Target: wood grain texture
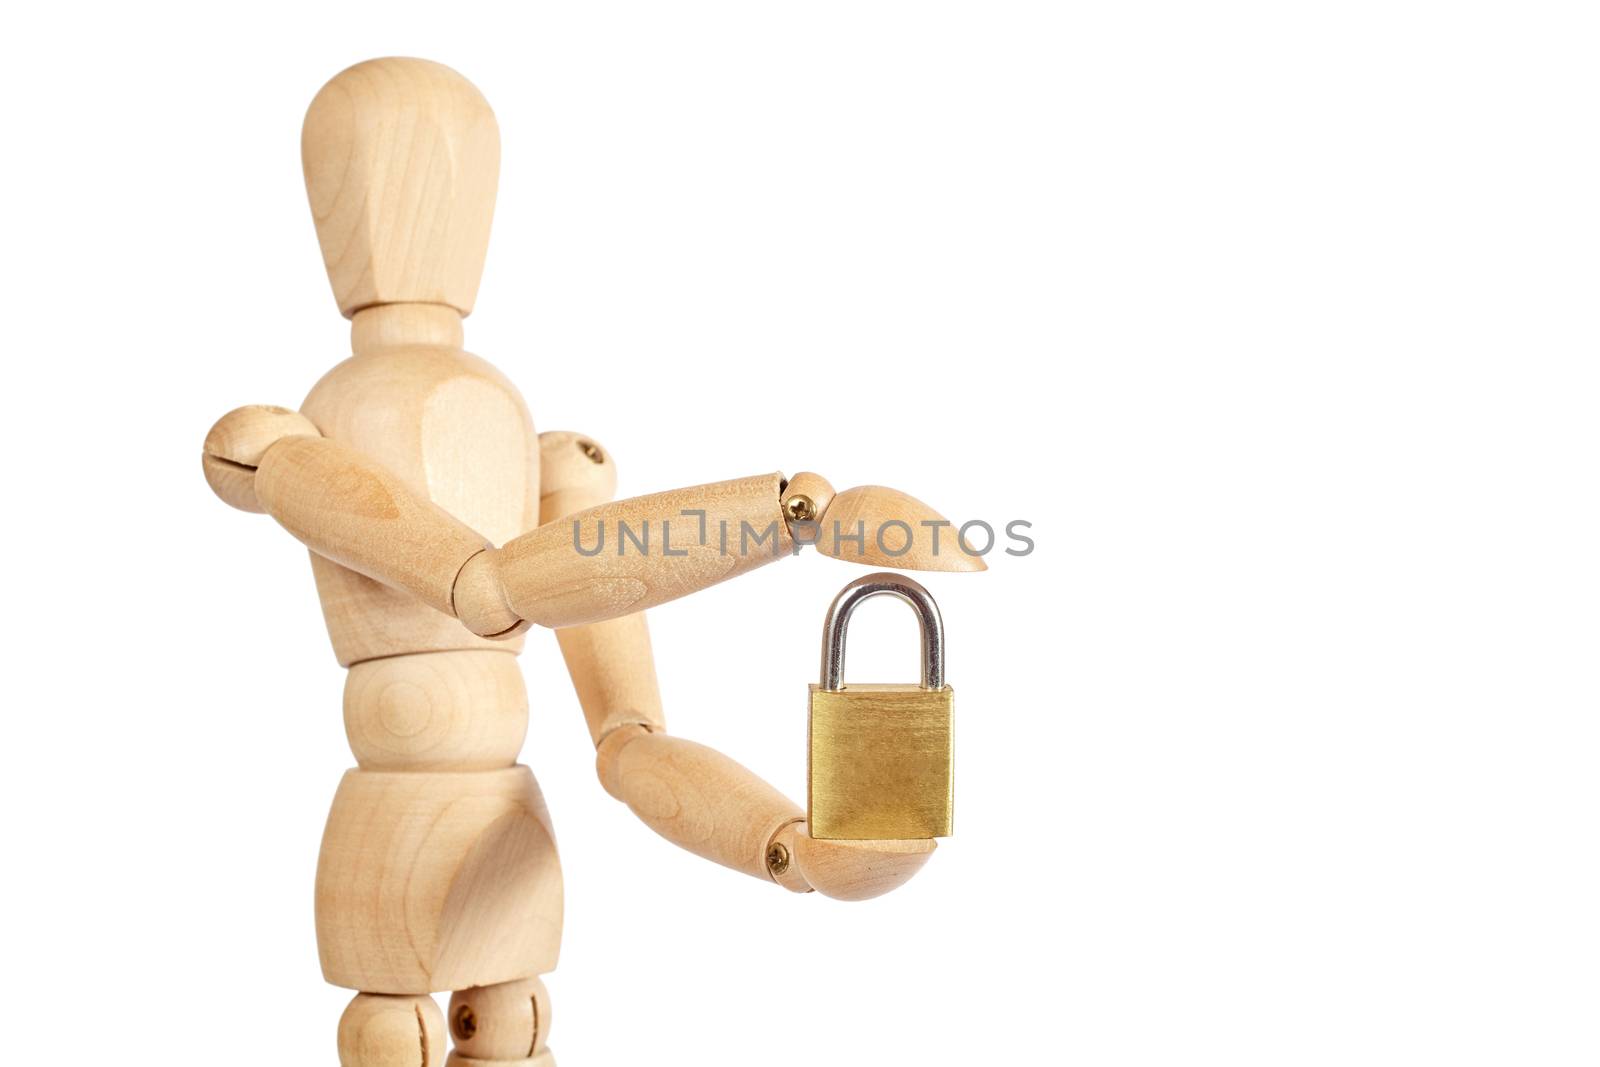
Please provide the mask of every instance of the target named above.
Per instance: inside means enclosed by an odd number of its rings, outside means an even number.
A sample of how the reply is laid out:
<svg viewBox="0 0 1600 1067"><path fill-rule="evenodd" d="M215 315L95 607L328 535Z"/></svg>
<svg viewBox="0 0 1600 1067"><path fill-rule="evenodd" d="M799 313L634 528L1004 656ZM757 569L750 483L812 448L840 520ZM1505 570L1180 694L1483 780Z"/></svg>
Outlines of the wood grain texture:
<svg viewBox="0 0 1600 1067"><path fill-rule="evenodd" d="M385 58L357 64L329 80L310 105L302 128L302 159L307 191L325 264L340 310L347 316L368 305L391 303L445 304L466 315L475 303L493 215L500 154L498 129L490 106L470 82L445 66L419 59Z"/></svg>
<svg viewBox="0 0 1600 1067"><path fill-rule="evenodd" d="M351 747L362 769L401 771L455 771L496 769L514 765L525 739L528 719L526 687L513 655L502 651L456 650L436 653L381 658L352 665L347 675L344 698L344 720Z"/></svg>
<svg viewBox="0 0 1600 1067"><path fill-rule="evenodd" d="M689 851L720 864L764 880L771 880L766 858L769 844L781 828L803 816L798 807L773 787L730 758L703 745L665 734L635 733L615 754L614 780L619 796L644 823L663 837Z"/></svg>
<svg viewBox="0 0 1600 1067"><path fill-rule="evenodd" d="M543 525L585 509L612 500L616 494L618 472L610 452L591 436L570 431L545 431L538 435L540 469L540 505L539 524Z"/></svg>
<svg viewBox="0 0 1600 1067"><path fill-rule="evenodd" d="M464 342L463 322L457 310L441 304L400 303L373 305L356 312L351 318L351 348L353 353L360 355L388 348L425 347L460 350Z"/></svg>
<svg viewBox="0 0 1600 1067"><path fill-rule="evenodd" d="M436 1002L429 996L389 996L362 993L352 1000L341 1017L338 1030L338 1051L341 1067L437 1067L444 1062L446 1041L444 1019Z"/></svg>
<svg viewBox="0 0 1600 1067"><path fill-rule="evenodd" d="M813 839L803 832L803 823L788 840L802 876L816 891L834 899L856 901L874 898L900 887L924 866L936 847L936 841L826 841Z"/></svg>
<svg viewBox="0 0 1600 1067"><path fill-rule="evenodd" d="M987 570L983 558L963 552L958 541L958 527L918 499L900 491L881 486L861 486L836 493L821 524L816 548L822 555L871 566L902 569L967 572Z"/></svg>
<svg viewBox="0 0 1600 1067"><path fill-rule="evenodd" d="M483 360L455 348L423 344L392 343L364 350L331 370L313 389L301 408L327 436L359 451L489 540L500 544L533 527L538 520L538 441L520 394L500 373ZM521 650L522 641L496 642L478 637L456 620L417 602L415 598L342 566L314 557L313 570L337 657L346 665L366 659L416 652L479 648ZM399 315L386 328L398 329L411 319Z"/></svg>
<svg viewBox="0 0 1600 1067"><path fill-rule="evenodd" d="M501 984L459 991L452 995L447 1013L455 1052L476 1061L522 1061L538 1055L545 1049L552 1022L550 997L544 984L537 976Z"/></svg>
<svg viewBox="0 0 1600 1067"><path fill-rule="evenodd" d="M316 878L316 923L323 974L331 984L370 992L411 993L466 989L550 972L557 964L562 918L562 890L559 860L544 801L526 766L497 771L423 774L350 771L340 784L325 831Z"/></svg>
<svg viewBox="0 0 1600 1067"><path fill-rule="evenodd" d="M247 512L261 513L265 510L256 495L254 486L255 472L253 468L240 466L202 452L202 472L213 493L231 507Z"/></svg>
<svg viewBox="0 0 1600 1067"><path fill-rule="evenodd" d="M626 723L648 724L654 730L664 730L665 722L645 613L639 612L611 620L556 630L556 635L593 741L598 744L607 733ZM615 465L608 453L590 437L566 431L540 433L541 526L551 524L577 512L609 501L615 493L617 478Z"/></svg>
<svg viewBox="0 0 1600 1067"><path fill-rule="evenodd" d="M604 790L615 799L623 800L623 792L618 772L620 752L636 738L654 732L648 724L629 723L619 725L605 733L596 743L596 774Z"/></svg>
<svg viewBox="0 0 1600 1067"><path fill-rule="evenodd" d="M230 411L215 423L207 434L203 446L203 453L243 466L258 467L269 446L286 437L295 436L319 437L321 433L310 420L300 413L286 408L268 405L248 405Z"/></svg>
<svg viewBox="0 0 1600 1067"><path fill-rule="evenodd" d="M794 546L779 512L780 475L775 473L646 495L592 507L512 540L490 556L508 608L517 616L543 626L561 627L599 621L650 608L748 572L792 554Z"/></svg>
<svg viewBox="0 0 1600 1067"><path fill-rule="evenodd" d="M813 889L835 899L851 901L875 898L904 884L922 868L937 846L933 840L813 841L799 807L738 763L704 746L628 724L605 736L597 750L597 770L607 791L625 802L646 825L668 840L706 859L802 893Z"/></svg>
<svg viewBox="0 0 1600 1067"><path fill-rule="evenodd" d="M495 642L517 637L531 628L532 623L518 615L506 601L493 550L478 552L468 559L457 576L452 591L452 611L469 632Z"/></svg>
<svg viewBox="0 0 1600 1067"><path fill-rule="evenodd" d="M557 630L556 635L593 742L597 744L608 733L624 724L643 724L657 731L665 730L665 718L656 674L648 625L644 613L636 613L613 620Z"/></svg>
<svg viewBox="0 0 1600 1067"><path fill-rule="evenodd" d="M454 582L466 561L488 546L484 537L417 492L408 483L349 446L318 437L297 436L280 439L262 457L255 481L256 494L269 514L316 554L413 596L438 611L451 615Z"/></svg>
<svg viewBox="0 0 1600 1067"><path fill-rule="evenodd" d="M259 513L265 511L255 491L255 476L261 457L269 447L283 437L296 435L319 436L319 431L305 416L285 408L266 405L251 405L232 410L215 423L206 436L202 451L202 466L207 482L218 496L231 506L245 511Z"/></svg>

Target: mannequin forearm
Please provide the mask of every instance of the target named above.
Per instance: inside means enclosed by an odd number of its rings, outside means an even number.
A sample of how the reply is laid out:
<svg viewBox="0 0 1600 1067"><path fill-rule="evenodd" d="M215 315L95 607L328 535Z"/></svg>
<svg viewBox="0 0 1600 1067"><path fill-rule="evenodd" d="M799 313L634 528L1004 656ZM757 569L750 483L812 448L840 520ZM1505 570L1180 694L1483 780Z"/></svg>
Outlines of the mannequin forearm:
<svg viewBox="0 0 1600 1067"><path fill-rule="evenodd" d="M645 610L745 573L794 553L794 544L780 511L781 474L774 473L603 503L543 525L474 562L462 580L477 595L498 590L501 599L470 610L463 596L461 618L477 632L494 631L512 617L551 627L580 625Z"/></svg>

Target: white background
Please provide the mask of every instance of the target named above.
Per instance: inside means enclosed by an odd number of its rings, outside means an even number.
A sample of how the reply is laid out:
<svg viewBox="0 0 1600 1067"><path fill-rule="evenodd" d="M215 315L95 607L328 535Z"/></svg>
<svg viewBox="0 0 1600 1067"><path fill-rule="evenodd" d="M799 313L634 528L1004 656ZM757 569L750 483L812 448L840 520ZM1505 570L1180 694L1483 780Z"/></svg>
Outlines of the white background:
<svg viewBox="0 0 1600 1067"><path fill-rule="evenodd" d="M334 1024L349 994L320 982L310 888L325 806L348 759L339 687L303 552L268 519L227 510L200 479L199 442L213 419L240 403L294 403L349 347L320 266L297 161L302 111L324 79L370 55L423 54L467 73L497 108L505 151L495 233L468 344L520 382L541 428L591 432L615 454L627 494L779 468L904 487L957 519L1032 520L1038 551L977 576L936 576L959 698L958 833L906 889L865 905L795 897L675 851L605 795L553 641L535 634L524 660L534 711L526 752L557 818L570 900L552 1043L562 1064L1569 1064L1600 1058L1600 896L1596 296L1600 291L1600 42L1587 5L1457 3L477 5L32 5L9 13L3 39L6 557L4 1038L8 1063L334 1063ZM809 555L652 613L669 721L803 797L804 707L824 605L855 569ZM850 664L857 679L909 677L913 647L902 608L864 610Z"/></svg>

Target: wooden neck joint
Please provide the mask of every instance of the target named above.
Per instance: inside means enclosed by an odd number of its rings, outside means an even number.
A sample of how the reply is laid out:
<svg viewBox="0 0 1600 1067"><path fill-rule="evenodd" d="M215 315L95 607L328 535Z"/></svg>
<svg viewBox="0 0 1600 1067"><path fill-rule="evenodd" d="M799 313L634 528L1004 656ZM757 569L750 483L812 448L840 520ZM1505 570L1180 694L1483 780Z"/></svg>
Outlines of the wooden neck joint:
<svg viewBox="0 0 1600 1067"><path fill-rule="evenodd" d="M460 349L463 342L463 326L461 313L450 305L429 303L391 303L371 305L356 312L352 317L352 350L358 355L384 348L407 346L434 346Z"/></svg>

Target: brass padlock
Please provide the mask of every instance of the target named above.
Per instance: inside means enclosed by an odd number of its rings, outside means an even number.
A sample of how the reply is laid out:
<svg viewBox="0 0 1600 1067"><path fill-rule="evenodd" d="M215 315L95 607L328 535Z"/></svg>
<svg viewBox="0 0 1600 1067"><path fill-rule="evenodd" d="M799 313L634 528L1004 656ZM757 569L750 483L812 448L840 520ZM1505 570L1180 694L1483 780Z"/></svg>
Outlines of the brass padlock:
<svg viewBox="0 0 1600 1067"><path fill-rule="evenodd" d="M921 584L897 574L882 572L863 577L846 586L831 604L824 625L821 683L809 686L808 819L810 836L817 839L852 840L925 839L950 835L953 813L952 689L944 683L944 633L937 603ZM863 600L884 594L896 596L916 610L921 630L922 684L844 684L845 640L850 615Z"/></svg>

